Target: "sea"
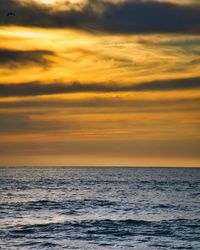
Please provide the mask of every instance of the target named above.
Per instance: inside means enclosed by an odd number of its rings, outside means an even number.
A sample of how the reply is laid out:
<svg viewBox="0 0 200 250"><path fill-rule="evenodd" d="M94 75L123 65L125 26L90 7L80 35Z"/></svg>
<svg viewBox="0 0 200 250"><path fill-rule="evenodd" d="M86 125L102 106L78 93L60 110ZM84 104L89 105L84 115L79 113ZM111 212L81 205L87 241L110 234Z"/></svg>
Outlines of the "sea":
<svg viewBox="0 0 200 250"><path fill-rule="evenodd" d="M0 168L0 250L56 249L105 250L115 249L126 250L132 249L139 250L169 249L180 250L192 249L196 250L200 249L200 168L165 168L97 167L56 167L26 168Z"/></svg>

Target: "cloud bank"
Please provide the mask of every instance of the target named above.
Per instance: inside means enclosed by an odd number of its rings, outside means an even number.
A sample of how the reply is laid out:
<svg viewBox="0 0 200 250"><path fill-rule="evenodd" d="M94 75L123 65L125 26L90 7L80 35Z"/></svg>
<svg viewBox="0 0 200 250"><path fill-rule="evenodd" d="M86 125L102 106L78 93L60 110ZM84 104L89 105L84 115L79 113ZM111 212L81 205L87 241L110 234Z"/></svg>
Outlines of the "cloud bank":
<svg viewBox="0 0 200 250"><path fill-rule="evenodd" d="M199 77L195 78L191 78L171 80L156 81L130 85L124 86L118 84L116 85L109 84L109 85L92 83L88 84L82 84L78 83L66 84L54 83L50 84L36 83L33 82L29 83L7 84L0 84L0 96L3 97L25 96L29 96L50 95L57 94L80 93L88 93L95 92L99 93L120 92L124 92L147 91L168 91L179 90L196 89L200 89L200 78Z"/></svg>
<svg viewBox="0 0 200 250"><path fill-rule="evenodd" d="M65 3L66 7L69 4L69 8L63 10L55 9L39 4L33 3L21 4L13 0L1 0L2 11L0 17L0 25L13 25L56 28L67 28L80 29L94 32L94 31L106 33L117 34L153 33L175 33L200 34L200 5L193 2L190 4L184 5L166 2L148 1L128 1L115 3L113 2L93 0L88 2L82 6L76 5L76 7L72 8L73 5L68 2ZM9 9L16 13L16 16L12 17L7 17L6 14Z"/></svg>

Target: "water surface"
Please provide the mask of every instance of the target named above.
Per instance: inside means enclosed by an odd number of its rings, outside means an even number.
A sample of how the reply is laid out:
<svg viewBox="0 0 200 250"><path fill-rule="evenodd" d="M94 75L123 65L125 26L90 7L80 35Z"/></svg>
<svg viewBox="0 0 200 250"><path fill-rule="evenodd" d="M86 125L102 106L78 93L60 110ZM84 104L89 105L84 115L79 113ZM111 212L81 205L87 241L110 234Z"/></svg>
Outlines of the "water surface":
<svg viewBox="0 0 200 250"><path fill-rule="evenodd" d="M0 249L4 250L55 249L78 249L82 250L127 249L145 250L164 249L200 249L200 169L160 168L0 168Z"/></svg>

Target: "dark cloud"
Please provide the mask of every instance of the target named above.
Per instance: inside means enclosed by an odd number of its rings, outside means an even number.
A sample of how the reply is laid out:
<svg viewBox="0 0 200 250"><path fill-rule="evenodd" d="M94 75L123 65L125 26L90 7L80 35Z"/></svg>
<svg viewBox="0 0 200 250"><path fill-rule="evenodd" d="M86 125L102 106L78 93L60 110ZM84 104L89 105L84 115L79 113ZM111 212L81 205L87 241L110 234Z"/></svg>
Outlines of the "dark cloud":
<svg viewBox="0 0 200 250"><path fill-rule="evenodd" d="M22 66L20 65L30 63L39 64L45 66L46 66L50 63L49 59L46 58L46 56L53 55L54 53L50 51L46 50L32 50L28 51L14 50L0 49L0 66L15 67Z"/></svg>
<svg viewBox="0 0 200 250"><path fill-rule="evenodd" d="M77 5L76 8L72 8L69 2L64 3L69 5L70 9L60 11L51 9L42 5L30 3L21 5L13 0L1 0L1 6L2 8L0 20L0 25L11 25L34 26L41 27L76 28L91 31L95 31L111 33L125 33L129 34L136 33L175 33L200 34L200 5L193 3L189 5L174 4L165 2L147 1L127 1L120 3L107 2L95 0L91 0L85 5L81 7ZM5 14L8 10L16 13L16 16L12 17L7 17Z"/></svg>
<svg viewBox="0 0 200 250"><path fill-rule="evenodd" d="M108 85L102 84L82 84L78 83L68 84L64 84L54 83L50 84L34 83L35 82L30 83L8 84L0 84L0 97L26 96L30 96L49 95L55 94L74 93L79 93L96 92L100 93L119 92L124 92L147 91L166 91L179 90L192 89L196 89L200 88L200 78L198 77L194 78L171 80L165 80L159 81L149 82L138 84L134 84L126 86L119 85L106 84Z"/></svg>
<svg viewBox="0 0 200 250"><path fill-rule="evenodd" d="M21 134L28 125L29 123L29 120L27 116L23 114L8 113L7 114L3 113L0 113L0 133L1 133L21 132Z"/></svg>
<svg viewBox="0 0 200 250"><path fill-rule="evenodd" d="M62 131L63 129L68 130L74 130L72 129L78 128L77 127L74 121L72 124L72 122L68 120L67 122L58 123L58 122L51 120L47 120L43 121L36 118L34 118L34 112L10 112L6 113L0 113L0 134L8 134L17 133L22 134L27 133L31 133L46 132L46 133L57 130ZM45 111L44 115L48 114Z"/></svg>
<svg viewBox="0 0 200 250"><path fill-rule="evenodd" d="M197 78L192 78L180 79L170 80L156 81L148 83L144 83L134 86L134 90L137 91L167 91L178 90L195 89L200 88L200 77L195 77Z"/></svg>

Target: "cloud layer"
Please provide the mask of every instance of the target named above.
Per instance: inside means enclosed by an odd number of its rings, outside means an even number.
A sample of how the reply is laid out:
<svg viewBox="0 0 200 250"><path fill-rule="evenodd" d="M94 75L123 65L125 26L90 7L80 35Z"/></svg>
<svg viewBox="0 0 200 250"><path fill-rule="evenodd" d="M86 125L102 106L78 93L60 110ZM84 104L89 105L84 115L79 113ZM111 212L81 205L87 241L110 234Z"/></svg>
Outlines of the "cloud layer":
<svg viewBox="0 0 200 250"><path fill-rule="evenodd" d="M24 4L11 0L1 0L2 10L0 20L0 25L17 25L26 26L47 27L68 28L81 29L94 32L96 31L114 34L155 33L177 33L200 34L200 5L193 3L189 5L174 4L165 2L149 1L127 1L119 3L99 1L97 0L89 1L83 6L70 7L73 6L66 1L65 5L69 5L69 8L63 10L55 9L42 5L31 3ZM16 13L17 16L7 17L6 14L9 9Z"/></svg>
<svg viewBox="0 0 200 250"><path fill-rule="evenodd" d="M168 91L177 90L196 89L200 89L200 79L198 76L197 78L179 79L174 80L156 81L145 83L124 86L120 85L106 85L93 83L87 84L74 83L72 84L63 84L55 83L51 84L33 83L4 84L0 84L0 97L27 96L32 96L47 95L58 94L77 93L100 92L104 93L111 92L123 92L146 91Z"/></svg>

